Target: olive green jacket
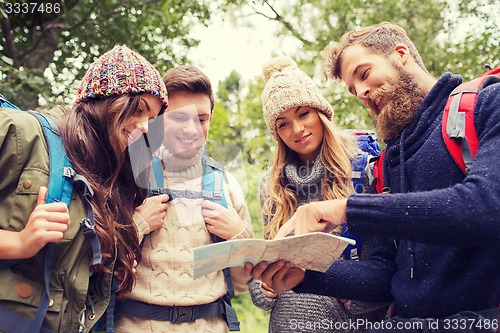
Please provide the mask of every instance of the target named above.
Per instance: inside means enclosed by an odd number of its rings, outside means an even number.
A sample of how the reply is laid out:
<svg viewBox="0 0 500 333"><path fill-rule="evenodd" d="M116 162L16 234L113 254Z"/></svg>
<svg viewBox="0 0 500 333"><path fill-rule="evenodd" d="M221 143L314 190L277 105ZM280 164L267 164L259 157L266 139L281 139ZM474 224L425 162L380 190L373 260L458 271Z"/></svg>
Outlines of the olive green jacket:
<svg viewBox="0 0 500 333"><path fill-rule="evenodd" d="M109 302L111 291L111 274L95 273L90 277L89 271L92 254L90 243L85 237L80 227L80 221L87 216L84 201L78 192L74 189L69 210L70 214L70 225L62 241L56 244L53 260L50 282L50 298L49 307L43 326L53 331L67 333L90 332L98 319L102 316ZM41 126L36 118L27 112L0 108L0 229L18 231L23 229L35 207L40 186L47 186L49 174L49 162L48 149ZM43 277L45 252L43 248L38 254L10 268L0 270L0 307L8 308L32 320L45 292ZM62 109L53 109L49 113L61 116ZM83 314L85 316L84 325L80 326Z"/></svg>

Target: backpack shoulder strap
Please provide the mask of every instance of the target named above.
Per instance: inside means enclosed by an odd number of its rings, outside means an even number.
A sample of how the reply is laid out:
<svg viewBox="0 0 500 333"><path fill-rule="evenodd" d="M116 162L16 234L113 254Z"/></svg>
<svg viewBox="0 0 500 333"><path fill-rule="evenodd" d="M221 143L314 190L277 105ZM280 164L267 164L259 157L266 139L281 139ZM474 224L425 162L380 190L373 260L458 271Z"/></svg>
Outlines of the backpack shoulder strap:
<svg viewBox="0 0 500 333"><path fill-rule="evenodd" d="M159 189L164 188L164 177L163 168L161 162L161 161L158 156L154 155L153 157L152 155L151 165L152 169L150 174L149 187L149 191L156 189Z"/></svg>
<svg viewBox="0 0 500 333"><path fill-rule="evenodd" d="M9 108L19 110L19 108L15 105L11 103L11 102L4 98L4 96L0 94L0 108Z"/></svg>
<svg viewBox="0 0 500 333"><path fill-rule="evenodd" d="M203 194L213 193L213 199L208 199L221 205L226 208L228 208L228 206L224 192L224 181L227 180L225 174L222 164L214 160L207 155L202 155L203 173ZM230 331L238 331L240 324L235 311L231 305L231 299L234 295L234 289L229 268L224 268L223 273L228 291L227 295L223 297L225 308L225 315ZM223 239L211 233L211 238L214 243L223 241Z"/></svg>
<svg viewBox="0 0 500 333"><path fill-rule="evenodd" d="M500 67L492 70L471 81L465 82L460 85L452 91L446 103L443 115L442 128L442 133L444 141L452 157L461 170L466 174L476 155L478 146L478 141L477 134L474 123L474 109L479 91L483 88L493 83L500 82Z"/></svg>
<svg viewBox="0 0 500 333"><path fill-rule="evenodd" d="M27 111L38 119L42 128L48 145L50 165L48 190L46 203L59 202L64 202L69 206L71 201L71 197L73 186L72 182L74 174L71 163L67 158L54 121L48 117L32 111ZM33 320L29 320L21 316L22 321L20 324L27 327L27 331L34 332L47 331L42 325L49 306L50 298L50 280L55 244L49 242L44 248L45 251L43 275L44 279L44 294L38 307L38 310ZM5 311L2 306L0 312ZM9 107L13 108L11 103Z"/></svg>
<svg viewBox="0 0 500 333"><path fill-rule="evenodd" d="M385 149L383 149L380 154L374 165L373 174L373 176L375 180L375 186L376 192L380 194L385 192L384 191L384 180L383 169L383 165L385 154Z"/></svg>
<svg viewBox="0 0 500 333"><path fill-rule="evenodd" d="M71 201L71 197L74 183L82 183L84 188L83 195L86 202L87 217L81 220L80 224L84 234L91 244L93 256L92 265L96 265L102 263L102 256L99 243L95 229L94 216L91 206L90 201L94 194L89 182L84 176L77 174L68 158L61 138L59 134L59 127L55 121L51 116L38 113L32 111L28 111L36 116L41 123L49 149L50 165L49 182L46 203L57 202L64 202L69 208Z"/></svg>
<svg viewBox="0 0 500 333"><path fill-rule="evenodd" d="M228 208L227 202L224 193L224 189L223 185L225 180L225 173L222 166L219 162L215 161L210 157L206 155L202 156L203 173L202 186L204 195L205 194L210 197L209 193L213 193L213 199L209 199L221 205L226 208Z"/></svg>
<svg viewBox="0 0 500 333"><path fill-rule="evenodd" d="M99 242L95 228L94 216L90 202L94 193L87 179L76 173L71 162L67 157L63 143L59 133L59 126L51 116L31 111L27 111L34 115L40 122L43 129L49 152L50 167L48 189L46 203L57 202L64 202L69 207L71 202L71 198L74 184L78 182L83 184L83 196L86 201L86 205L87 217L79 222L85 237L90 243L92 251L92 260L91 265L97 265L102 263L102 255ZM49 291L50 272L52 269L52 261L55 244L49 242L46 246L46 251L44 269L45 290L46 294L42 300L35 318L32 327L37 327L41 326L48 308L49 298Z"/></svg>
<svg viewBox="0 0 500 333"><path fill-rule="evenodd" d="M49 150L50 164L50 169L48 189L46 203L59 202L64 202L69 208L71 201L71 196L73 188L73 179L76 174L72 164L66 156L65 149L59 134L59 127L51 117L46 115L31 111L28 111L31 113L38 119L43 129Z"/></svg>

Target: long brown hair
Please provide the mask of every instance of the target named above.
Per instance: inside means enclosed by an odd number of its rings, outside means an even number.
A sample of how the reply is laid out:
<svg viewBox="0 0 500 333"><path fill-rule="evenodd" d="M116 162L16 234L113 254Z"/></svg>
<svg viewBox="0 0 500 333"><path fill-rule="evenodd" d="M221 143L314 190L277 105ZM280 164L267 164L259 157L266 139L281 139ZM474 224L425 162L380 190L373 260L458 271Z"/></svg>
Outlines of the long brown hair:
<svg viewBox="0 0 500 333"><path fill-rule="evenodd" d="M351 162L357 151L357 147L354 138L348 134L341 131L330 121L326 117L323 113L317 112L324 127L324 134L320 152L320 157L321 161L325 166L327 171L322 182L322 200L326 200L346 197L353 192ZM298 198L295 192L287 186L285 177L284 168L289 163L297 163L298 159L297 154L286 146L278 135L278 147L274 161L267 176L265 186L266 198L262 208L263 214L268 222L264 229L264 234L265 238L270 239L274 238L280 227L289 220L296 210L298 206Z"/></svg>
<svg viewBox="0 0 500 333"><path fill-rule="evenodd" d="M119 137L119 130L128 119L138 111L141 95L123 95L105 98L93 99L79 103L69 112L64 117L61 124L61 136L69 159L73 164L76 172L88 180L94 193L91 203L94 215L97 233L103 257L103 264L92 269L96 271L108 271L106 265L112 261L116 254L115 273L119 278L118 295L131 290L135 281L133 271L133 260L141 260L141 252L136 229L132 217L134 209L142 203L146 196L146 190L137 186L133 174L128 149L124 153Z"/></svg>

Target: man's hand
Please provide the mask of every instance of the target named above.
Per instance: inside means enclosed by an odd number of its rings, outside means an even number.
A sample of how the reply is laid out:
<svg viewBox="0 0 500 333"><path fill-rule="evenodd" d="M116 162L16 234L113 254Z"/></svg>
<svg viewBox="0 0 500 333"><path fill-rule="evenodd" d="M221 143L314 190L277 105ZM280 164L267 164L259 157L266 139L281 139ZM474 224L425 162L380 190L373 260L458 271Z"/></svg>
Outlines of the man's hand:
<svg viewBox="0 0 500 333"><path fill-rule="evenodd" d="M347 199L334 199L336 200L318 201L299 206L293 216L279 230L275 238L282 238L293 232L297 235L315 232L324 232L328 233L332 231L338 226L346 222L346 211Z"/></svg>
<svg viewBox="0 0 500 333"><path fill-rule="evenodd" d="M263 284L265 284L267 288L271 288L276 294L293 288L303 281L305 274L305 270L297 267L292 267L290 263L280 260L269 265L265 262L262 262L254 266L250 263L246 263L244 267L247 275L251 275L254 279L261 280Z"/></svg>
<svg viewBox="0 0 500 333"><path fill-rule="evenodd" d="M161 195L155 196L147 198L140 206L135 209L135 212L141 216L149 225L150 232L160 228L163 224L163 221L168 207L167 202L169 201L169 197L166 193Z"/></svg>
<svg viewBox="0 0 500 333"><path fill-rule="evenodd" d="M245 223L239 216L235 209L231 207L226 209L226 208L218 204L205 199L202 203L202 214L208 230L209 232L227 240L233 237L242 231L245 227Z"/></svg>
<svg viewBox="0 0 500 333"><path fill-rule="evenodd" d="M272 299L276 298L278 295L278 293L274 290L271 288L267 286L267 284L261 281L261 290L262 292L267 298Z"/></svg>

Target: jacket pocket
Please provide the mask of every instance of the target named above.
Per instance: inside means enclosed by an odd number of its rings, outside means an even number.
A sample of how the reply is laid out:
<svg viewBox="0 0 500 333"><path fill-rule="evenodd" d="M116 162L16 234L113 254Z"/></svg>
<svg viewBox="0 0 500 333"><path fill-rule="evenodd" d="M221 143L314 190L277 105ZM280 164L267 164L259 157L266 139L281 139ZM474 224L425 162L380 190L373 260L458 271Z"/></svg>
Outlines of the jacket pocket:
<svg viewBox="0 0 500 333"><path fill-rule="evenodd" d="M9 222L9 226L12 230L19 231L23 229L28 222L30 216L36 206L39 188L42 186L47 186L48 176L48 171L38 168L25 168L19 178L15 194L12 199L13 201Z"/></svg>
<svg viewBox="0 0 500 333"><path fill-rule="evenodd" d="M45 294L45 287L39 283L26 278L22 275L15 272L13 267L13 269L0 270L0 284L3 286L0 289L0 305L18 313L29 320L34 318L42 299ZM56 332L58 331L59 324L60 320L62 299L64 294L62 289L56 289L50 288L49 307L45 317L44 326Z"/></svg>

